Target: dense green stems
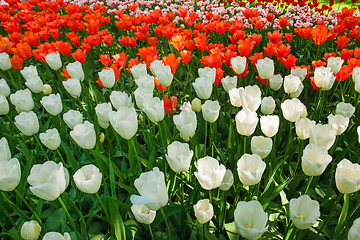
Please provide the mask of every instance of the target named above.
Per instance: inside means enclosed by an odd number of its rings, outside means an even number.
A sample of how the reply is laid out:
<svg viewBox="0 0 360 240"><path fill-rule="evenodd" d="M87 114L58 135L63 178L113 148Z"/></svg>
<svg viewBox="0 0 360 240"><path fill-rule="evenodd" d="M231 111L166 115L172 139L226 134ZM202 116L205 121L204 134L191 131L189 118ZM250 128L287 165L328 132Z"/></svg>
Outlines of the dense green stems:
<svg viewBox="0 0 360 240"><path fill-rule="evenodd" d="M203 239L205 240L206 238L205 234L206 230L206 223L204 223L203 226Z"/></svg>
<svg viewBox="0 0 360 240"><path fill-rule="evenodd" d="M218 227L219 234L223 231L224 225L226 214L226 192L224 191L222 191L221 202L220 210L219 223L219 229Z"/></svg>
<svg viewBox="0 0 360 240"><path fill-rule="evenodd" d="M2 203L1 202L0 207L5 215L10 221L13 226L16 226L16 223L15 222L11 216L8 212L8 210L6 209ZM2 193L3 198L7 201L7 200L3 192Z"/></svg>
<svg viewBox="0 0 360 240"><path fill-rule="evenodd" d="M43 226L42 220L41 220L39 216L31 205L31 203L29 204L26 200L20 193L17 189L14 189L14 191L19 198L20 196L20 198L22 201L34 215L36 219L41 226Z"/></svg>
<svg viewBox="0 0 360 240"><path fill-rule="evenodd" d="M65 212L65 213L69 219L71 226L72 224L73 229L75 232L78 239L82 239L79 232L78 231L76 227L75 223L68 210L61 197L60 195L58 199L62 207Z"/></svg>
<svg viewBox="0 0 360 240"><path fill-rule="evenodd" d="M163 208L160 208L160 211L164 220L165 224L167 229L168 235L169 240L171 240L171 233L169 225L165 214Z"/></svg>
<svg viewBox="0 0 360 240"><path fill-rule="evenodd" d="M329 212L328 216L326 218L323 222L318 231L315 239L316 240L320 237L320 232L321 234L322 230L325 226L333 213L336 207L340 200L343 195L342 193L338 193L337 197L332 206L330 211Z"/></svg>
<svg viewBox="0 0 360 240"><path fill-rule="evenodd" d="M139 170L141 174L142 171L141 166L140 159L138 155L138 153L135 145L134 138L136 137L133 137L129 140L131 141L131 145L132 145L135 156L136 157L138 170Z"/></svg>
<svg viewBox="0 0 360 240"><path fill-rule="evenodd" d="M299 140L301 141L299 147L297 158L297 162L296 166L294 170L294 174L296 174L296 173L301 161L301 159L303 152L305 141L303 140Z"/></svg>

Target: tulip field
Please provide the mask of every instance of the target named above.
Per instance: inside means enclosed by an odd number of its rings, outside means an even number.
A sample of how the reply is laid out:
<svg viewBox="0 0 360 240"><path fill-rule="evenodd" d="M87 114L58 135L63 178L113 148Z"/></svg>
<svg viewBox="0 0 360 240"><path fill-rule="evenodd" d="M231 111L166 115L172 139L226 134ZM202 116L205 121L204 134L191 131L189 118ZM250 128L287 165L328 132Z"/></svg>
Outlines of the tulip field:
<svg viewBox="0 0 360 240"><path fill-rule="evenodd" d="M2 0L0 7L0 239L58 240L143 239L222 239L267 239L360 240L360 1L250 0L140 0L52 0Z"/></svg>

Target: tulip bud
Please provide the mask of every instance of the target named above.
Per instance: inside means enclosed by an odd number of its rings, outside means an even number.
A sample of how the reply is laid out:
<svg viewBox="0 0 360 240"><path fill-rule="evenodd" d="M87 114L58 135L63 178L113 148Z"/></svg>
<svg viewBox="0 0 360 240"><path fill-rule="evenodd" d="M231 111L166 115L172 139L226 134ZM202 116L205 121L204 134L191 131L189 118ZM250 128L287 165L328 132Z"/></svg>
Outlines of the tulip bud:
<svg viewBox="0 0 360 240"><path fill-rule="evenodd" d="M200 77L196 79L194 83L192 83L193 86L197 95L200 99L208 99L211 95L213 84L208 78L202 78Z"/></svg>
<svg viewBox="0 0 360 240"><path fill-rule="evenodd" d="M154 98L150 98L146 101L143 104L144 108L142 109L146 114L149 119L154 123L156 123L160 121L164 118L165 113L164 106L164 101L159 99L160 98L156 97Z"/></svg>
<svg viewBox="0 0 360 240"><path fill-rule="evenodd" d="M0 161L0 170L1 168L0 175L0 190L3 191L13 191L18 185L20 181L21 175L21 170L19 161L15 158L13 158L9 160Z"/></svg>
<svg viewBox="0 0 360 240"><path fill-rule="evenodd" d="M292 68L290 74L295 76L299 77L302 82L305 78L307 74L307 68L303 68L297 67L293 69Z"/></svg>
<svg viewBox="0 0 360 240"><path fill-rule="evenodd" d="M74 127L78 124L82 124L83 120L83 116L79 111L73 110L72 109L67 112L63 114L63 119L64 121L70 129L74 129Z"/></svg>
<svg viewBox="0 0 360 240"><path fill-rule="evenodd" d="M221 82L223 87L226 92L229 92L231 89L236 88L237 82L237 77L235 76L233 77L227 76L223 78L222 78Z"/></svg>
<svg viewBox="0 0 360 240"><path fill-rule="evenodd" d="M147 74L147 71L146 64L140 63L136 65L134 65L131 69L131 73L135 79L137 79L141 77L142 76Z"/></svg>
<svg viewBox="0 0 360 240"><path fill-rule="evenodd" d="M116 91L112 91L112 92L110 95L110 99L111 103L116 110L118 110L120 106L133 107L133 102L132 104L131 96L129 96L124 92Z"/></svg>
<svg viewBox="0 0 360 240"><path fill-rule="evenodd" d="M194 98L191 103L191 109L195 112L200 112L201 110L201 100L198 98Z"/></svg>
<svg viewBox="0 0 360 240"><path fill-rule="evenodd" d="M168 195L166 186L165 181L164 173L160 171L156 166L152 171L145 172L141 173L140 177L134 181L134 185L137 190L141 196L136 195L132 195L130 198L131 202L135 205L146 205L150 209L155 211L164 206L168 203ZM151 191L148 190L151 189Z"/></svg>
<svg viewBox="0 0 360 240"><path fill-rule="evenodd" d="M209 201L209 199L203 199L205 200L200 200L193 206L194 208L195 215L200 224L204 224L211 220L214 214L213 206L212 205Z"/></svg>
<svg viewBox="0 0 360 240"><path fill-rule="evenodd" d="M55 94L51 94L48 96L44 96L40 101L40 102L47 111L48 112L52 115L55 116L59 114L60 114L63 109L62 103L61 101L61 97L59 93Z"/></svg>
<svg viewBox="0 0 360 240"><path fill-rule="evenodd" d="M256 85L252 85L254 86L247 86L244 88L240 88L239 91L240 98L241 100L241 104L243 108L248 108L252 111L255 112L259 107L261 103L261 92L260 88Z"/></svg>
<svg viewBox="0 0 360 240"><path fill-rule="evenodd" d="M6 52L2 52L1 54L0 52L0 69L4 71L5 71L11 68L11 62L9 56Z"/></svg>
<svg viewBox="0 0 360 240"><path fill-rule="evenodd" d="M96 141L96 133L93 124L87 121L85 121L85 122L81 124L77 124L71 132L70 130L70 135L73 139L81 148L88 149L92 149L95 147Z"/></svg>
<svg viewBox="0 0 360 240"><path fill-rule="evenodd" d="M354 164L348 160L344 159L338 163L337 166L335 174L335 182L337 187L340 192L344 194L348 194L359 191L360 189L360 175L358 174L360 170L360 165L358 164Z"/></svg>
<svg viewBox="0 0 360 240"><path fill-rule="evenodd" d="M337 104L336 109L336 114L339 114L345 116L343 117L351 118L353 115L355 111L355 107L354 107L349 103L348 103L341 102Z"/></svg>
<svg viewBox="0 0 360 240"><path fill-rule="evenodd" d="M219 161L214 158L207 156L203 158L202 158L197 161L197 164L198 172L194 172L195 177L197 178L201 186L206 190L210 190L216 188L220 186L224 177L226 170L225 166L224 165L219 163Z"/></svg>
<svg viewBox="0 0 360 240"><path fill-rule="evenodd" d="M322 125L323 124L318 124L316 125L310 129L310 140L309 142L325 148L327 150L329 150L334 143L336 138L336 130L330 124L326 124Z"/></svg>
<svg viewBox="0 0 360 240"><path fill-rule="evenodd" d="M206 100L204 104L201 107L202 114L205 121L212 123L214 123L217 119L219 115L220 107L221 109L219 102L217 101Z"/></svg>
<svg viewBox="0 0 360 240"><path fill-rule="evenodd" d="M244 108L236 114L235 118L236 124L236 128L238 132L240 135L249 136L253 134L255 130L259 119L258 118L256 112L254 112L247 108Z"/></svg>
<svg viewBox="0 0 360 240"><path fill-rule="evenodd" d="M270 87L272 90L276 91L280 89L283 83L283 77L279 74L275 75L274 75L269 79Z"/></svg>
<svg viewBox="0 0 360 240"><path fill-rule="evenodd" d="M154 220L156 216L156 211L149 209L147 206L143 205L132 205L131 208L131 210L134 215L136 220L141 223L146 224L151 224Z"/></svg>
<svg viewBox="0 0 360 240"><path fill-rule="evenodd" d="M259 183L264 172L266 167L266 163L263 161L259 155L255 154L249 155L251 154L245 154L238 160L237 165L237 169L240 180L244 185L251 186L256 184Z"/></svg>
<svg viewBox="0 0 360 240"><path fill-rule="evenodd" d="M238 57L235 57L231 58L231 64L232 68L236 74L240 75L241 74L245 71L246 67L246 57L236 56Z"/></svg>
<svg viewBox="0 0 360 240"><path fill-rule="evenodd" d="M82 88L81 89L81 84L79 79L75 78L70 78L65 81L62 82L63 85L66 91L74 98L76 98L80 96Z"/></svg>
<svg viewBox="0 0 360 240"><path fill-rule="evenodd" d="M322 174L327 166L332 160L332 158L328 153L326 149L322 147L320 147L314 144L308 144L303 151L302 162L302 168L304 172L307 176L318 176Z"/></svg>
<svg viewBox="0 0 360 240"><path fill-rule="evenodd" d="M274 101L273 97L269 96L270 97L264 97L261 101L261 112L266 115L268 115L272 114L275 109L276 105L275 100Z"/></svg>
<svg viewBox="0 0 360 240"><path fill-rule="evenodd" d="M47 64L48 64L50 68L56 71L57 70L61 68L62 66L61 58L60 57L60 53L56 53L54 52L52 53L51 53L45 56L45 60Z"/></svg>
<svg viewBox="0 0 360 240"><path fill-rule="evenodd" d="M105 139L105 135L102 131L99 136L99 142L102 143L103 143Z"/></svg>
<svg viewBox="0 0 360 240"><path fill-rule="evenodd" d="M333 126L333 127L336 131L337 132L336 135L341 135L347 128L349 124L349 118L342 115L338 114L334 116L335 115L330 114L328 117L328 120L329 124Z"/></svg>
<svg viewBox="0 0 360 240"><path fill-rule="evenodd" d="M93 194L97 193L101 185L102 179L102 175L98 168L91 164L89 165L83 166L83 167L76 171L74 175L73 176L74 181L79 190L85 193L92 194Z"/></svg>
<svg viewBox="0 0 360 240"><path fill-rule="evenodd" d="M83 82L84 78L84 74L82 66L80 62L76 61L77 62L69 63L66 68L68 73L71 77L72 78L76 78Z"/></svg>
<svg viewBox="0 0 360 240"><path fill-rule="evenodd" d="M130 107L121 106L116 112L114 111L109 112L109 119L112 126L119 135L124 138L128 140L130 139L136 134L138 127L137 115L134 107Z"/></svg>
<svg viewBox="0 0 360 240"><path fill-rule="evenodd" d="M153 91L155 86L154 81L154 77L149 75L150 74L146 74L139 77L140 78L135 79L135 82L138 87L139 88L146 89L150 92L152 92Z"/></svg>
<svg viewBox="0 0 360 240"><path fill-rule="evenodd" d="M173 74L171 73L171 69L169 65L166 65L166 66L159 60L154 60L150 65L150 69L153 75L156 76L161 85L166 87L170 86L171 83L173 79Z"/></svg>
<svg viewBox="0 0 360 240"><path fill-rule="evenodd" d="M11 154L9 146L6 138L4 137L3 136L0 140L0 162L3 161L7 161L11 159Z"/></svg>
<svg viewBox="0 0 360 240"><path fill-rule="evenodd" d="M262 233L267 232L268 226L266 226L268 219L267 215L264 211L259 201L254 200L249 202L242 201L238 202L237 206L234 212L234 216L235 224L237 230L241 236L247 239L255 240L261 238Z"/></svg>
<svg viewBox="0 0 360 240"><path fill-rule="evenodd" d="M310 136L310 129L315 126L316 122L311 120L307 118L300 118L296 120L295 125L296 133L298 137L302 140L305 140L309 138Z"/></svg>
<svg viewBox="0 0 360 240"><path fill-rule="evenodd" d="M27 179L27 182L31 185L30 190L33 194L42 199L49 201L53 201L57 199L65 190L69 183L69 178L68 171L64 168L62 163L56 163L52 161L48 161L42 164L37 164L33 165L31 169L30 174Z"/></svg>
<svg viewBox="0 0 360 240"><path fill-rule="evenodd" d="M265 79L269 79L273 76L274 72L274 63L271 59L266 57L265 59L259 59L255 65L258 72L260 78Z"/></svg>
<svg viewBox="0 0 360 240"><path fill-rule="evenodd" d="M225 173L224 177L219 187L222 191L226 191L230 189L230 188L233 184L234 180L233 174L231 170L227 169Z"/></svg>
<svg viewBox="0 0 360 240"><path fill-rule="evenodd" d="M15 106L17 111L20 112L27 112L31 111L34 107L34 100L33 102L31 91L28 89L24 89L26 90L19 90L14 93L10 95L10 100Z"/></svg>
<svg viewBox="0 0 360 240"><path fill-rule="evenodd" d="M3 96L7 97L11 94L9 93L11 92L9 87L5 79L3 78L1 78L0 81L0 95L5 95Z"/></svg>
<svg viewBox="0 0 360 240"><path fill-rule="evenodd" d="M254 153L258 155L263 159L269 155L272 149L273 143L271 138L260 136L253 136L251 139L251 149L252 153Z"/></svg>
<svg viewBox="0 0 360 240"><path fill-rule="evenodd" d="M166 158L169 165L174 172L185 172L189 169L192 157L193 157L193 152L194 151L190 150L188 143L181 143L175 140L172 144L168 145L167 150Z"/></svg>
<svg viewBox="0 0 360 240"><path fill-rule="evenodd" d="M60 136L58 130L55 128L51 129L47 129L45 133L40 133L39 136L41 142L48 148L52 150L55 150L60 146L61 142Z"/></svg>
<svg viewBox="0 0 360 240"><path fill-rule="evenodd" d="M191 138L190 137L194 136L197 126L197 121L195 112L186 112L184 111L179 114L180 115L175 115L173 118L176 127L183 136L187 137Z"/></svg>
<svg viewBox="0 0 360 240"><path fill-rule="evenodd" d="M21 237L26 240L36 240L39 238L41 231L41 227L37 221L33 220L26 222L22 225L21 230Z"/></svg>
<svg viewBox="0 0 360 240"><path fill-rule="evenodd" d="M114 86L115 82L115 73L113 69L111 68L107 69L105 69L99 72L98 73L100 79L102 84L107 88L112 88Z"/></svg>
<svg viewBox="0 0 360 240"><path fill-rule="evenodd" d="M329 57L327 60L327 67L330 68L333 74L337 74L340 71L341 67L344 62L344 60L340 57Z"/></svg>
<svg viewBox="0 0 360 240"><path fill-rule="evenodd" d="M42 240L71 240L71 238L69 234L65 232L64 235L61 234L57 232L49 232L45 234Z"/></svg>
<svg viewBox="0 0 360 240"><path fill-rule="evenodd" d="M317 219L320 217L320 208L319 204L320 203L315 200L311 200L311 198L307 195L303 195L299 197L291 199L289 204L290 216L295 226L300 229L305 229L309 228L315 224Z"/></svg>
<svg viewBox="0 0 360 240"><path fill-rule="evenodd" d="M4 115L8 114L9 110L9 105L7 100L5 96L4 95L0 95L0 115Z"/></svg>
<svg viewBox="0 0 360 240"><path fill-rule="evenodd" d="M350 229L349 228L348 236L348 240L359 240L360 238L360 216L359 218L355 219Z"/></svg>
<svg viewBox="0 0 360 240"><path fill-rule="evenodd" d="M49 96L52 92L52 89L50 85L48 84L44 84L43 87L43 94L47 96L48 94Z"/></svg>
<svg viewBox="0 0 360 240"><path fill-rule="evenodd" d="M281 105L282 112L285 119L291 122L296 122L296 121L304 112L304 108L306 111L306 106L298 99L296 98L294 98L290 100L289 99L284 101Z"/></svg>
<svg viewBox="0 0 360 240"><path fill-rule="evenodd" d="M18 115L15 117L15 121L14 123L19 130L25 135L27 136L31 136L35 134L39 131L39 124L37 116L34 112L30 111L31 112L22 112Z"/></svg>

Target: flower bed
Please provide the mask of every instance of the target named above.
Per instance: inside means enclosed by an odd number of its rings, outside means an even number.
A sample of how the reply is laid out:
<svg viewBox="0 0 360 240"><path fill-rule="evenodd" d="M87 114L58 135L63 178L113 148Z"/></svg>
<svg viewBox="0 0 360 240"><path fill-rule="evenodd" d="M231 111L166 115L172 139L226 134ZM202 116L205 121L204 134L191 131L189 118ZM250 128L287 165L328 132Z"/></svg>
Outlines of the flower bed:
<svg viewBox="0 0 360 240"><path fill-rule="evenodd" d="M8 1L0 7L0 116L1 131L0 150L0 222L2 239L151 239L358 239L360 234L360 168L359 164L360 122L359 102L360 98L360 14L355 8L332 11L331 6L298 1L285 10L281 2L269 2L149 1L132 2L110 1L99 3L92 1L26 1Z"/></svg>

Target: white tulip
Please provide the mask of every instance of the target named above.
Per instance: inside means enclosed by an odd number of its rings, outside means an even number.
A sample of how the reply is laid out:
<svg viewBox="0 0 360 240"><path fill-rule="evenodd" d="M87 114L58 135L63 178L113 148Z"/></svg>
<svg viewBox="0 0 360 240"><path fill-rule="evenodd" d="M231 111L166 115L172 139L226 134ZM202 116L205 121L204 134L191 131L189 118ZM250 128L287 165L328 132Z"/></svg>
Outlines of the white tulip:
<svg viewBox="0 0 360 240"><path fill-rule="evenodd" d="M141 223L146 224L151 224L154 220L156 216L156 211L149 209L147 206L143 205L132 205L131 208L131 210L134 215L136 220Z"/></svg>
<svg viewBox="0 0 360 240"><path fill-rule="evenodd" d="M3 136L0 140L0 162L3 161L7 161L11 159L11 154L7 139L4 137Z"/></svg>
<svg viewBox="0 0 360 240"><path fill-rule="evenodd" d="M269 155L272 149L273 143L272 139L268 137L258 136L253 136L251 139L251 149L252 153L254 153L258 155L263 159Z"/></svg>
<svg viewBox="0 0 360 240"><path fill-rule="evenodd" d="M229 92L231 89L236 88L237 82L237 77L235 76L233 77L227 76L223 78L222 78L221 82L223 87L226 92Z"/></svg>
<svg viewBox="0 0 360 240"><path fill-rule="evenodd" d="M79 190L85 193L92 194L93 194L97 193L101 185L102 179L102 175L98 168L91 164L90 165L86 165L81 168L77 170L73 176L74 181Z"/></svg>
<svg viewBox="0 0 360 240"><path fill-rule="evenodd" d="M87 149L92 149L95 147L96 141L96 133L93 124L87 121L85 121L85 122L81 124L77 124L71 132L70 130L70 135L75 142L82 148Z"/></svg>
<svg viewBox="0 0 360 240"><path fill-rule="evenodd" d="M316 125L310 129L310 140L309 142L325 148L328 150L331 148L335 141L337 132L333 127L332 125L328 124L318 124Z"/></svg>
<svg viewBox="0 0 360 240"><path fill-rule="evenodd" d="M175 172L185 172L189 169L193 155L193 151L191 150L190 149L188 144L186 143L181 143L177 141L174 141L174 142L167 146L167 154L165 155L168 163L171 169Z"/></svg>
<svg viewBox="0 0 360 240"><path fill-rule="evenodd" d="M49 66L52 69L56 71L57 70L61 68L62 66L61 58L60 57L60 53L58 53L52 52L54 53L50 53L46 56L45 57L46 62Z"/></svg>
<svg viewBox="0 0 360 240"><path fill-rule="evenodd" d="M20 181L21 175L21 171L20 164L17 158L12 158L12 159L4 161L0 161L0 190L3 191L13 191L18 185Z"/></svg>
<svg viewBox="0 0 360 240"><path fill-rule="evenodd" d="M259 107L261 103L261 92L260 88L256 85L252 85L254 86L247 86L244 88L240 88L239 93L241 101L241 104L243 108L248 108L252 111L255 112Z"/></svg>
<svg viewBox="0 0 360 240"><path fill-rule="evenodd" d="M211 81L211 83L214 83L215 82L216 74L216 69L214 68L206 67L204 68L199 68L198 70L199 78L203 78L207 79Z"/></svg>
<svg viewBox="0 0 360 240"><path fill-rule="evenodd" d="M131 96L129 96L124 92L116 91L112 91L112 92L110 95L110 99L111 103L116 110L119 109L120 106L132 107L133 105L131 98Z"/></svg>
<svg viewBox="0 0 360 240"><path fill-rule="evenodd" d="M9 113L9 104L5 96L0 94L0 115L5 115Z"/></svg>
<svg viewBox="0 0 360 240"><path fill-rule="evenodd" d="M308 139L310 136L310 129L316 125L316 122L307 118L298 118L295 123L295 128L297 136L302 140Z"/></svg>
<svg viewBox="0 0 360 240"><path fill-rule="evenodd" d="M291 69L291 70L290 74L295 76L299 77L302 82L305 78L307 74L307 68L303 68L298 67Z"/></svg>
<svg viewBox="0 0 360 240"><path fill-rule="evenodd" d="M20 70L21 75L23 76L25 80L27 80L31 78L36 77L38 76L38 72L37 71L36 66L31 65L27 67L26 68L25 66L23 70Z"/></svg>
<svg viewBox="0 0 360 240"><path fill-rule="evenodd" d="M134 107L130 107L121 106L116 112L112 110L109 114L109 119L112 126L119 135L124 138L128 140L130 139L136 134L138 127L137 115L135 110Z"/></svg>
<svg viewBox="0 0 360 240"><path fill-rule="evenodd" d="M259 120L257 116L257 113L247 108L244 108L236 114L235 118L236 124L236 128L238 132L240 135L249 136L253 134L256 128L257 124Z"/></svg>
<svg viewBox="0 0 360 240"><path fill-rule="evenodd" d="M82 66L82 64L80 62L76 61L77 62L69 63L66 68L68 73L71 77L72 78L76 78L83 82L84 78L84 72Z"/></svg>
<svg viewBox="0 0 360 240"><path fill-rule="evenodd" d="M140 63L137 65L135 65L130 69L131 73L135 79L137 79L146 74L147 74L147 71L146 64Z"/></svg>
<svg viewBox="0 0 360 240"><path fill-rule="evenodd" d="M200 77L196 79L194 83L192 83L193 86L197 95L200 99L207 99L211 96L213 84L212 80L208 78L202 77Z"/></svg>
<svg viewBox="0 0 360 240"><path fill-rule="evenodd" d="M269 79L270 87L272 90L276 91L280 89L283 83L283 77L279 74L275 75L274 75Z"/></svg>
<svg viewBox="0 0 360 240"><path fill-rule="evenodd" d="M193 206L195 214L195 215L200 224L204 224L211 220L212 216L213 218L214 212L213 207L209 200L210 199L202 199L204 200L200 200Z"/></svg>
<svg viewBox="0 0 360 240"><path fill-rule="evenodd" d="M337 187L340 192L344 194L348 194L359 191L360 189L360 175L358 174L360 170L360 165L355 163L355 164L346 159L344 159L338 163L337 166L335 174L335 182Z"/></svg>
<svg viewBox="0 0 360 240"><path fill-rule="evenodd" d="M22 112L18 115L15 117L15 121L14 123L19 130L25 135L27 136L31 136L35 134L39 131L39 124L37 116L34 112L30 111L31 112Z"/></svg>
<svg viewBox="0 0 360 240"><path fill-rule="evenodd" d="M1 54L0 52L0 69L4 71L9 70L11 67L12 66L11 63L9 56L6 52L2 52Z"/></svg>
<svg viewBox="0 0 360 240"><path fill-rule="evenodd" d="M197 161L197 165L198 171L193 173L198 180L201 186L206 190L210 190L216 188L220 186L224 177L226 170L225 166L224 165L219 163L219 161L211 157L207 156L203 158L202 158Z"/></svg>
<svg viewBox="0 0 360 240"><path fill-rule="evenodd" d="M104 87L108 88L112 88L114 86L115 82L115 73L113 69L111 68L107 69L103 69L102 71L98 72L99 77Z"/></svg>
<svg viewBox="0 0 360 240"><path fill-rule="evenodd" d="M213 123L218 119L219 115L220 107L221 109L219 102L217 101L206 100L204 104L201 107L202 115L205 121L212 123Z"/></svg>
<svg viewBox="0 0 360 240"><path fill-rule="evenodd" d="M259 183L264 172L266 167L266 163L263 161L259 155L255 154L249 155L251 154L245 154L238 160L237 165L237 169L240 180L244 185L251 186Z"/></svg>
<svg viewBox="0 0 360 240"><path fill-rule="evenodd" d="M329 124L333 126L333 127L336 131L337 132L336 135L341 135L347 128L349 124L349 118L339 114L335 115L330 114L328 117L328 120Z"/></svg>
<svg viewBox="0 0 360 240"><path fill-rule="evenodd" d="M180 133L185 136L190 138L190 137L194 136L197 126L196 112L188 112L182 111L179 115L175 115L173 118L175 124Z"/></svg>
<svg viewBox="0 0 360 240"><path fill-rule="evenodd" d="M332 160L332 158L328 153L326 149L322 147L320 147L314 144L308 144L303 151L302 162L302 169L304 173L308 176L318 176L322 174L327 166Z"/></svg>
<svg viewBox="0 0 360 240"><path fill-rule="evenodd" d="M39 76L33 76L35 77L31 77L26 80L25 84L31 91L35 93L39 93L43 91L43 83Z"/></svg>
<svg viewBox="0 0 360 240"><path fill-rule="evenodd" d="M160 98L156 97L154 98L150 98L146 100L143 104L144 108L142 110L145 112L147 116L152 122L156 123L160 121L164 118L165 114L164 105L164 101L159 99Z"/></svg>
<svg viewBox="0 0 360 240"><path fill-rule="evenodd" d="M61 143L61 139L58 130L55 128L51 129L47 129L45 133L40 133L39 136L41 142L48 148L52 150L56 150L60 145Z"/></svg>
<svg viewBox="0 0 360 240"><path fill-rule="evenodd" d="M64 121L70 129L74 129L74 127L78 124L82 124L83 122L83 116L79 111L73 110L72 109L67 112L63 114L63 119Z"/></svg>
<svg viewBox="0 0 360 240"><path fill-rule="evenodd" d="M320 217L320 207L319 203L315 200L311 200L311 198L307 195L303 195L299 197L291 199L289 204L290 216L295 226L300 229L305 229L309 228L315 224L317 219Z"/></svg>
<svg viewBox="0 0 360 240"><path fill-rule="evenodd" d="M340 70L344 61L341 57L329 57L327 61L327 67L330 68L333 73L334 74L338 73Z"/></svg>
<svg viewBox="0 0 360 240"><path fill-rule="evenodd" d="M239 75L243 73L245 71L246 67L246 57L236 56L238 57L235 57L231 58L231 65L235 73Z"/></svg>
<svg viewBox="0 0 360 240"><path fill-rule="evenodd" d="M9 96L11 92L9 87L5 79L3 78L1 78L0 81L0 95L5 95L3 96L7 97Z"/></svg>
<svg viewBox="0 0 360 240"><path fill-rule="evenodd" d="M260 77L260 78L265 79L270 79L274 74L274 63L271 59L266 57L265 59L259 59L255 65L256 65L256 68Z"/></svg>
<svg viewBox="0 0 360 240"><path fill-rule="evenodd" d="M350 104L350 103L341 102L337 104L336 109L336 114L339 114L345 116L343 117L351 118L353 115L355 111L355 107Z"/></svg>
<svg viewBox="0 0 360 240"><path fill-rule="evenodd" d="M55 116L59 114L60 114L63 109L62 103L61 101L61 97L59 93L55 94L51 94L48 96L44 96L40 101L40 102L46 110L48 112L52 115Z"/></svg>
<svg viewBox="0 0 360 240"><path fill-rule="evenodd" d="M276 105L275 101L273 97L269 96L270 97L264 97L261 101L261 112L266 115L271 115L275 109Z"/></svg>
<svg viewBox="0 0 360 240"><path fill-rule="evenodd" d="M39 238L41 231L41 227L37 221L33 220L26 222L22 225L21 230L21 237L26 240L36 240Z"/></svg>
<svg viewBox="0 0 360 240"><path fill-rule="evenodd" d="M14 93L10 95L10 100L15 106L18 112L27 112L31 111L34 107L34 100L33 102L31 91L28 89L24 89L26 90L19 90Z"/></svg>
<svg viewBox="0 0 360 240"><path fill-rule="evenodd" d="M65 81L62 82L63 85L66 91L74 98L76 98L80 96L82 88L81 85L80 80L76 78L70 78Z"/></svg>
<svg viewBox="0 0 360 240"><path fill-rule="evenodd" d="M155 86L154 81L154 77L149 75L150 74L145 74L139 77L140 78L135 79L135 82L138 87L139 88L146 89L150 92L152 92L154 90Z"/></svg>

